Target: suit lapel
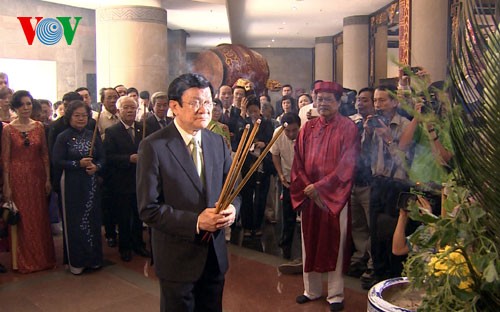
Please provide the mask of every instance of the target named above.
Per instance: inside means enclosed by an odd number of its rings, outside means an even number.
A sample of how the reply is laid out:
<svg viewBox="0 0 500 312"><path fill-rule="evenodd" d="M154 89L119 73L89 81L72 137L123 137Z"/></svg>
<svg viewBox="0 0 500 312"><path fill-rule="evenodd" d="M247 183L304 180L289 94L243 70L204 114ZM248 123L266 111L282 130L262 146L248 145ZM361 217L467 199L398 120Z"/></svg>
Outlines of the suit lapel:
<svg viewBox="0 0 500 312"><path fill-rule="evenodd" d="M142 127L138 122L134 122L135 140L134 144L137 149L142 139L143 133Z"/></svg>
<svg viewBox="0 0 500 312"><path fill-rule="evenodd" d="M174 125L170 125L172 126L167 127L170 139L167 142L167 147L171 152L173 156L177 161L182 168L186 173L197 189L201 192L203 192L203 186L197 172L192 158L180 134Z"/></svg>

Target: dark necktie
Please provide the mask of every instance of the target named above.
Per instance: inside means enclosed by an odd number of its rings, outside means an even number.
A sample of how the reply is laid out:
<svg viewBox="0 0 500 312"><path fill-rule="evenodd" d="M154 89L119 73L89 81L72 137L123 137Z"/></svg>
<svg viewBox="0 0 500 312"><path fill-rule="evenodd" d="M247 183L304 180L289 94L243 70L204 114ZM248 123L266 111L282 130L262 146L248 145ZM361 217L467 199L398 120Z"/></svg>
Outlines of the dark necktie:
<svg viewBox="0 0 500 312"><path fill-rule="evenodd" d="M132 140L132 142L135 142L135 137L134 128L130 127L127 130L127 131L130 136Z"/></svg>
<svg viewBox="0 0 500 312"><path fill-rule="evenodd" d="M230 117L229 109L226 109L224 113L224 115L226 122L229 121Z"/></svg>
<svg viewBox="0 0 500 312"><path fill-rule="evenodd" d="M199 175L202 182L204 185L203 165L203 158L202 151L201 147L194 137L193 137L191 141L190 142L191 148L192 146L191 154L194 163L198 174Z"/></svg>
<svg viewBox="0 0 500 312"><path fill-rule="evenodd" d="M166 127L167 124L165 119L161 119L160 121L159 119L159 123L162 129Z"/></svg>

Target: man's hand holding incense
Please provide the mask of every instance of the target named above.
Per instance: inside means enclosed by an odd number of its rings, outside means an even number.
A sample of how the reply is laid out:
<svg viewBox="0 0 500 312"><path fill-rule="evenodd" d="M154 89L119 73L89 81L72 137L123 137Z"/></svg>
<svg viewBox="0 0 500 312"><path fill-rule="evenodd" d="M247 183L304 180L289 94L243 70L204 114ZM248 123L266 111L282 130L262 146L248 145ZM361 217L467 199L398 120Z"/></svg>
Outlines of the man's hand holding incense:
<svg viewBox="0 0 500 312"><path fill-rule="evenodd" d="M232 225L235 221L236 215L236 210L235 208L231 203L226 209L221 211L220 214L223 217L217 221L217 229L227 228L228 227Z"/></svg>
<svg viewBox="0 0 500 312"><path fill-rule="evenodd" d="M206 209L202 211L200 215L198 217L198 226L199 230L203 230L209 232L214 232L220 228L218 228L219 220L224 219L224 215L216 213L216 208L206 208Z"/></svg>

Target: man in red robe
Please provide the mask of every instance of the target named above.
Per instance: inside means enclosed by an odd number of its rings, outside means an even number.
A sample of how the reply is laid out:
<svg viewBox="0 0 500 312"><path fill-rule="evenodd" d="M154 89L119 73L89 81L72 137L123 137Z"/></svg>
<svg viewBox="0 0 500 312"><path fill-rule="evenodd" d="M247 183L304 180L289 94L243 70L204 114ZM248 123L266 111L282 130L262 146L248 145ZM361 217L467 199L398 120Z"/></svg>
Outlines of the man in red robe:
<svg viewBox="0 0 500 312"><path fill-rule="evenodd" d="M304 294L297 297L296 302L300 304L320 298L322 293L322 273L328 273L328 294L327 299L331 311L341 311L344 307L344 283L342 274L343 268L348 261L348 254L345 250L349 225L347 203L351 193L354 169L359 148L356 126L350 119L341 115L338 110L343 88L336 82L316 82L314 91L317 95L318 110L320 117L307 122L302 129L298 137L295 147L295 154L292 168L290 190L293 208L301 212L302 218L302 245L304 268Z"/></svg>

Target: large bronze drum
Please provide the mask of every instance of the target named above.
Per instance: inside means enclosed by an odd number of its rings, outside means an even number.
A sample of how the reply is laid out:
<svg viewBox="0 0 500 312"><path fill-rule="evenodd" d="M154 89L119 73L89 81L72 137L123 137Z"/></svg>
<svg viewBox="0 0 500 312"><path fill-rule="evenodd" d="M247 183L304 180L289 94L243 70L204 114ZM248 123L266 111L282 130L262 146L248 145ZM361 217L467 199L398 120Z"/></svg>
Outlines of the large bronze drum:
<svg viewBox="0 0 500 312"><path fill-rule="evenodd" d="M250 80L254 84L256 92L259 93L265 89L267 81L269 77L269 68L266 60L262 55L242 45L234 44L222 44L212 49L201 52L194 63L194 71L203 75L210 80L216 91L222 85L227 85L231 86L240 78L244 78Z"/></svg>

